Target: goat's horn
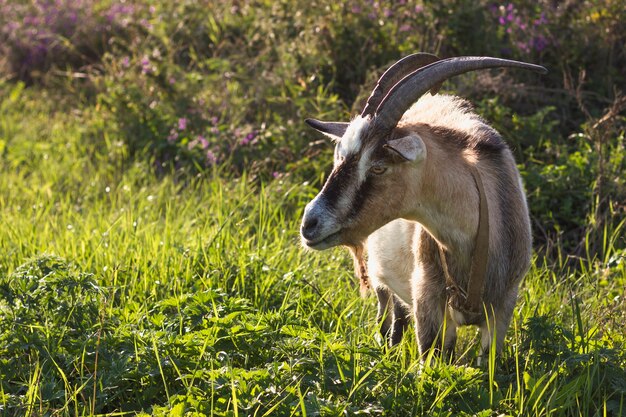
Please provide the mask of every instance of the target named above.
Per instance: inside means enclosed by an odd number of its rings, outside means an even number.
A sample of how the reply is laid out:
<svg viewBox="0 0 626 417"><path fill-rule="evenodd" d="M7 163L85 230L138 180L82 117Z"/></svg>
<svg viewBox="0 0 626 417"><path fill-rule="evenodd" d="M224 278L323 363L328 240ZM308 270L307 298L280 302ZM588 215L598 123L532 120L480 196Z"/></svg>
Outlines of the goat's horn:
<svg viewBox="0 0 626 417"><path fill-rule="evenodd" d="M406 76L418 69L426 65L431 64L441 59L434 55L426 53L415 53L402 58L386 70L379 79L376 86L369 97L361 114L362 117L369 115L373 116L381 101L393 86Z"/></svg>
<svg viewBox="0 0 626 417"><path fill-rule="evenodd" d="M309 126L318 131L329 136L333 137L341 138L347 129L350 123L344 122L330 122L318 120L316 119L308 118L304 120Z"/></svg>
<svg viewBox="0 0 626 417"><path fill-rule="evenodd" d="M459 57L441 60L414 71L395 84L377 107L374 119L377 127L387 130L393 129L407 109L424 94L434 86L439 85L451 77L475 70L502 67L511 67L529 70L545 74L548 70L542 66L510 60L488 57Z"/></svg>

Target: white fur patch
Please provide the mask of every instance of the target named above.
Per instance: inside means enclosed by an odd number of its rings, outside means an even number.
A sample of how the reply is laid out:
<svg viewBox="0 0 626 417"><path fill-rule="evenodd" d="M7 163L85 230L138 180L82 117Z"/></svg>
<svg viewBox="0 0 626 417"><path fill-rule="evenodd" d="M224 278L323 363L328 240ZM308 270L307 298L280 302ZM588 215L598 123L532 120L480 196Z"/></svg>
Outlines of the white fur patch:
<svg viewBox="0 0 626 417"><path fill-rule="evenodd" d="M424 94L404 115L401 124L406 121L418 121L433 126L440 126L460 131L472 135L476 134L481 130L490 128L479 116L472 112L469 103L465 100L456 96L437 94L433 96L429 94Z"/></svg>
<svg viewBox="0 0 626 417"><path fill-rule="evenodd" d="M370 123L370 117L362 118L360 115L353 119L340 141L340 155L344 156L348 154L356 153L360 150L362 142L361 140L362 132L368 128Z"/></svg>
<svg viewBox="0 0 626 417"><path fill-rule="evenodd" d="M374 148L368 148L361 156L359 160L358 167L358 172L359 184L366 180L367 172L370 166L370 158Z"/></svg>
<svg viewBox="0 0 626 417"><path fill-rule="evenodd" d="M368 269L374 286L381 284L389 288L408 305L412 305L413 291L413 276L416 266L415 262L414 243L415 236L419 234L421 226L413 222L399 219L391 222L372 233L367 239L368 261Z"/></svg>
<svg viewBox="0 0 626 417"><path fill-rule="evenodd" d="M337 146L336 150L338 155L344 157L362 152L362 133L369 127L370 121L370 117L362 118L359 114L350 124ZM358 189L361 184L365 180L369 166L369 158L371 154L371 149L360 156L358 163L357 176L349 179L350 183L345 188L336 205L336 209L345 216L351 208Z"/></svg>

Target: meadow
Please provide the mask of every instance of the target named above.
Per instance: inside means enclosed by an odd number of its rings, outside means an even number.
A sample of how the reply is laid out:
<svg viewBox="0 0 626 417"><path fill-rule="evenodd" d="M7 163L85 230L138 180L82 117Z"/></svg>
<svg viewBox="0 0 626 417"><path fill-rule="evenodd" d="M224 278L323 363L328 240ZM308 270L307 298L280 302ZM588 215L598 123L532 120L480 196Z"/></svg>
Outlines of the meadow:
<svg viewBox="0 0 626 417"><path fill-rule="evenodd" d="M164 1L0 0L0 416L140 415L173 416L626 416L626 188L625 125L626 8L620 0L589 0L578 2L520 1L498 4L486 1L443 0L438 2L310 1ZM500 131L515 153L527 192L534 234L534 263L525 279L502 355L477 365L479 338L476 328L462 328L454 359L420 358L412 329L398 347L386 348L379 334L373 293L361 298L348 253L340 248L321 253L306 251L299 245L299 225L304 206L317 193L331 165L332 145L304 126L303 118L348 119L356 114L377 77L393 61L416 50L447 56L491 54L545 65L551 72L544 77L511 71L489 71L453 78L442 90L469 98L480 114Z"/></svg>

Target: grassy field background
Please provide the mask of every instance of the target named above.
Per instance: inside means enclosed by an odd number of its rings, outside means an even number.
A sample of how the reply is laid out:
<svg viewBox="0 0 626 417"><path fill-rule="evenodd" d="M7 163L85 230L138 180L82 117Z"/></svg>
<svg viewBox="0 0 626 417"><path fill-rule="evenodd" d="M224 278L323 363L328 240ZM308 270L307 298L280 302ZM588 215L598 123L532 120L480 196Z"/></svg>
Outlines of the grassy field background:
<svg viewBox="0 0 626 417"><path fill-rule="evenodd" d="M404 2L191 2L2 2L0 79L0 415L190 415L233 416L433 415L626 416L626 280L624 114L624 9L622 2L606 0L554 6L547 2L519 2L496 5L486 2L443 1L436 4ZM513 148L528 191L537 252L524 283L502 356L477 367L478 336L474 328L462 329L455 360L420 362L412 330L398 347L385 349L379 336L373 295L361 299L348 254L340 248L319 254L302 250L297 232L303 208L316 193L331 163L331 147L303 126L302 117L346 119L356 112L378 74L397 58L420 49L446 56L477 54L505 56L546 65L552 73L544 78L509 72L462 76L446 84L447 91L470 97L480 114L501 131Z"/></svg>

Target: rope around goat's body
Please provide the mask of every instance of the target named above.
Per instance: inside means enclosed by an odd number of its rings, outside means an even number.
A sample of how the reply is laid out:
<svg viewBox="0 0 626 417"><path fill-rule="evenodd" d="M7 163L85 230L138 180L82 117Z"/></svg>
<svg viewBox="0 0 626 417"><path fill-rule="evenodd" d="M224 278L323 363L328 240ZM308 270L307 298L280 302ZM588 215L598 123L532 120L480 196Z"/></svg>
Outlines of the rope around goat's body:
<svg viewBox="0 0 626 417"><path fill-rule="evenodd" d="M447 264L444 250L442 246L438 245L442 268L446 279L446 287L448 303L452 308L462 313L473 315L482 314L482 299L486 276L489 250L489 215L488 204L481 176L475 166L470 165L469 168L479 193L479 220L471 266L470 276L466 290L458 286L455 280L451 276Z"/></svg>

